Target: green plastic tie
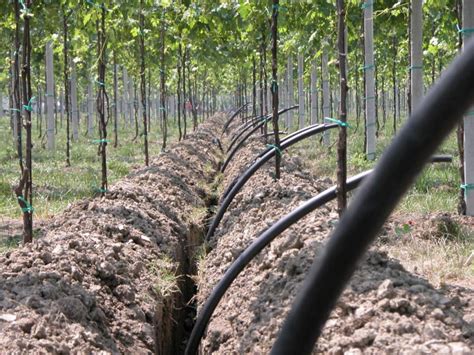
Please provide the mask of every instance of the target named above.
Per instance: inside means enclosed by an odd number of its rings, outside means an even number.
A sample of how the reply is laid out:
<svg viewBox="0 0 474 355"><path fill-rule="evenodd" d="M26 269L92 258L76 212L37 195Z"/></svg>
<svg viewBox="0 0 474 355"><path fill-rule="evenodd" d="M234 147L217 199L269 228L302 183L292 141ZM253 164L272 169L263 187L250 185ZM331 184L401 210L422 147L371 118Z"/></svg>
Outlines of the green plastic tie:
<svg viewBox="0 0 474 355"><path fill-rule="evenodd" d="M106 189L98 187L94 187L94 191L101 193L105 193L110 192Z"/></svg>
<svg viewBox="0 0 474 355"><path fill-rule="evenodd" d="M341 121L341 120L328 117L324 117L325 122L326 121L329 121L337 124L342 127L346 127L350 128L350 125L346 122Z"/></svg>
<svg viewBox="0 0 474 355"><path fill-rule="evenodd" d="M468 111L465 115L465 116L470 117L474 117L474 110L470 110L472 111Z"/></svg>
<svg viewBox="0 0 474 355"><path fill-rule="evenodd" d="M474 32L474 28L460 28L458 24L456 24L456 26L458 33L463 34L461 35L473 34Z"/></svg>
<svg viewBox="0 0 474 355"><path fill-rule="evenodd" d="M27 213L31 213L35 210L34 209L24 197L20 195L20 196L16 197L19 198L17 199L23 202L26 206L27 207L21 208L22 212Z"/></svg>
<svg viewBox="0 0 474 355"><path fill-rule="evenodd" d="M365 97L362 99L366 101L371 100L375 100L376 97L375 96L371 96L369 97Z"/></svg>
<svg viewBox="0 0 474 355"><path fill-rule="evenodd" d="M7 110L12 111L21 112L21 110L17 108L10 108Z"/></svg>
<svg viewBox="0 0 474 355"><path fill-rule="evenodd" d="M54 94L50 94L46 93L45 96L48 97L54 97Z"/></svg>
<svg viewBox="0 0 474 355"><path fill-rule="evenodd" d="M467 191L469 190L473 190L474 188L474 184L462 184L461 183L460 188L464 190L464 195L466 199L467 197Z"/></svg>
<svg viewBox="0 0 474 355"><path fill-rule="evenodd" d="M373 70L375 68L374 64L369 64L371 65L366 65L360 68L360 70L366 71L369 70Z"/></svg>
<svg viewBox="0 0 474 355"><path fill-rule="evenodd" d="M271 92L273 93L277 92L278 86L278 85L277 81L273 80L272 81L271 88Z"/></svg>
<svg viewBox="0 0 474 355"><path fill-rule="evenodd" d="M95 139L97 140L92 140L92 143L97 144L107 143L111 141L107 139Z"/></svg>
<svg viewBox="0 0 474 355"><path fill-rule="evenodd" d="M23 8L19 11L23 12L21 13L25 15L31 16L32 14L30 10L25 4L23 0L18 0L19 3L22 7Z"/></svg>
<svg viewBox="0 0 474 355"><path fill-rule="evenodd" d="M281 148L273 144L267 144L268 149L269 148L272 148L276 150L277 154L281 157L283 154L282 150L280 149Z"/></svg>
<svg viewBox="0 0 474 355"><path fill-rule="evenodd" d="M373 1L367 1L369 2L365 2L361 5L361 9L363 9L363 10L372 6L373 6Z"/></svg>
<svg viewBox="0 0 474 355"><path fill-rule="evenodd" d="M33 98L32 96L28 102L28 104L24 105L23 104L23 109L27 111L32 112L33 110L32 106L31 106L34 102L36 98L33 95Z"/></svg>
<svg viewBox="0 0 474 355"><path fill-rule="evenodd" d="M105 83L97 80L94 81L100 86L105 87Z"/></svg>
<svg viewBox="0 0 474 355"><path fill-rule="evenodd" d="M410 72L412 70L422 70L423 68L423 66L419 65L413 65L415 66L410 66L409 68Z"/></svg>
<svg viewBox="0 0 474 355"><path fill-rule="evenodd" d="M162 107L160 107L157 109L164 111L166 111L166 108Z"/></svg>

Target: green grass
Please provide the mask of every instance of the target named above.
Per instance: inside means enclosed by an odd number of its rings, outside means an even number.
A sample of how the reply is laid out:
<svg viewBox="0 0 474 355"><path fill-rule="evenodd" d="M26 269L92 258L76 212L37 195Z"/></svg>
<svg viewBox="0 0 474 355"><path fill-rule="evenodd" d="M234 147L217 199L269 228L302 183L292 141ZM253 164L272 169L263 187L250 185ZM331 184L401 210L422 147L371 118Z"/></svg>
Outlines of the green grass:
<svg viewBox="0 0 474 355"><path fill-rule="evenodd" d="M71 153L71 166L66 168L66 141L65 124L59 130L56 139L56 150L52 152L47 151L41 141L35 115L34 116L33 139L33 203L35 210L35 217L43 219L54 215L60 212L69 204L79 199L93 196L100 185L101 167L99 157L97 153L98 145L91 142L98 137L86 137L84 133L85 117L82 117L81 133L77 142L72 142ZM21 218L21 211L11 188L18 183L20 173L18 161L9 124L9 118L5 116L0 119L0 216L12 218ZM111 140L107 147L108 163L108 183L112 184L130 172L132 168L144 165L144 155L143 140L140 138L133 142L134 132L134 126L125 126L120 119L119 130L119 144L118 148L113 148L113 138L112 123L108 128L108 135ZM149 136L150 158L160 154L162 137L159 131L158 123L152 119L151 132ZM170 119L168 129L169 135L168 144L177 140L177 125Z"/></svg>
<svg viewBox="0 0 474 355"><path fill-rule="evenodd" d="M449 154L453 156L453 163L443 163L429 164L400 203L398 209L405 212L456 212L460 181L458 168L459 160L455 133L453 132L438 151L438 154ZM308 139L298 144L290 149L291 153L304 159L312 172L318 176L336 178L337 151L336 153L337 129L332 129L331 134L331 146L327 147L320 143L320 138ZM366 160L364 152L364 133L362 120L357 130L352 122L352 128L348 129L348 177L374 167L376 162ZM393 137L393 130L388 121L386 126L380 129L376 147L377 157L380 157L384 150L390 143Z"/></svg>

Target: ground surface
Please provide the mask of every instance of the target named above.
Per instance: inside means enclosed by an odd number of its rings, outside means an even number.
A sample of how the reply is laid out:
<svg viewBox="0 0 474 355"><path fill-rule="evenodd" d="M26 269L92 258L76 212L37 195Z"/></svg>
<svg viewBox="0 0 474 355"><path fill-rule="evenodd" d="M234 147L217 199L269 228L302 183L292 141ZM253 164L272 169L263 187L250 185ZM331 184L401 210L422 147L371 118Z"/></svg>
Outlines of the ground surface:
<svg viewBox="0 0 474 355"><path fill-rule="evenodd" d="M201 223L205 216L196 212L206 208L206 193L204 189L216 168L219 150L212 142L213 135L209 128L219 127L221 120L215 119L210 121L183 143L154 159L150 167L136 170L112 186L104 198L85 199L73 204L64 212L45 224L33 244L0 255L0 348L6 352L40 352L67 353L73 350L80 353L104 351L108 353L144 353L177 351L180 330L175 326L173 317L178 318L184 283L180 278L188 272L187 252L192 226Z"/></svg>
<svg viewBox="0 0 474 355"><path fill-rule="evenodd" d="M198 305L203 303L230 264L253 239L278 219L333 183L324 168L324 152L311 167L303 163L306 153L304 144L284 153L282 179L274 181L272 161L255 174L236 198L207 247L210 251L206 256L199 246L209 207L216 194L221 194L265 146L261 139L255 138L237 154L224 174L217 174L218 164L222 157L216 137L220 135L223 119L216 117L200 127L199 131L167 152L156 157L149 168L137 169L118 181L105 198L87 198L71 204L62 214L38 224L37 240L29 247L15 248L20 223L10 216L4 216L0 234L6 235L0 251L0 348L10 352L70 352L175 353L180 352L191 325L190 314L183 314L191 287L189 274L195 273L193 262L200 262L196 277ZM383 352L470 353L474 351L474 265L471 257L474 219L456 216L451 210L448 214L419 210L405 201L385 225L377 242L366 256L333 312L315 351L336 354L379 353ZM203 353L268 353L301 282L313 259L320 251L338 219L333 202L310 214L279 237L255 259L237 279L217 309L202 344ZM457 191L449 184L452 168L435 167L411 192L417 207L430 204L423 190L447 186L449 196ZM236 122L220 141L225 147L238 124ZM361 162L360 171L369 167Z"/></svg>
<svg viewBox="0 0 474 355"><path fill-rule="evenodd" d="M440 218L438 214L409 215L402 213L393 217L386 225L381 240L366 256L333 312L315 351L336 354L346 354L393 352L410 353L418 352L471 353L474 349L474 286L472 282L470 265L464 265L467 258L463 249L454 270L466 270L463 275L445 275L440 279L441 269L452 261L446 260L429 272L427 265L421 262L419 253L407 253L416 245L420 248L431 248L438 252L441 239L446 248L462 244L460 238L470 238L468 233L472 218ZM298 288L314 257L318 254L338 218L332 203L312 213L280 236L255 259L234 282L216 310L203 342L203 353L268 353ZM330 186L332 181L312 176L292 154L284 154L284 171L282 179L275 183L272 177L273 164L268 164L251 179L232 204L211 244L214 248L201 266L198 298L200 303L205 301L212 288L220 279L224 272L246 246L274 222L322 189ZM224 177L224 187L265 147L255 140L252 147L247 145L229 167ZM461 233L459 224L464 224L468 231ZM398 256L400 261L389 257Z"/></svg>

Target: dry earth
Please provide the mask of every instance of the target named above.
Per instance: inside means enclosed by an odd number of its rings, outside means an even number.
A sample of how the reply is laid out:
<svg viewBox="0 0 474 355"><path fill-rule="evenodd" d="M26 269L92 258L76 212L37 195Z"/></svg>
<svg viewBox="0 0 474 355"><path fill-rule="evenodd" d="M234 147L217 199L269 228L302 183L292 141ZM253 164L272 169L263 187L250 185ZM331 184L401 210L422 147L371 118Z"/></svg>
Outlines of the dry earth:
<svg viewBox="0 0 474 355"><path fill-rule="evenodd" d="M190 258L201 236L208 196L205 187L212 182L221 153L214 141L214 130L222 126L223 117L215 117L202 126L184 142L176 145L168 152L157 157L149 167L137 170L113 186L105 197L79 201L44 226L42 236L29 245L0 256L0 348L6 353L174 353L179 351L184 330L174 324L185 316L182 305L189 282L185 276L190 268Z"/></svg>
<svg viewBox="0 0 474 355"><path fill-rule="evenodd" d="M465 354L474 352L474 289L447 285L437 289L422 275L407 271L400 262L387 256L386 252L373 247L367 254L334 310L314 352L335 354L384 353L442 353ZM301 283L314 258L320 251L326 238L338 220L334 204L330 203L306 217L279 237L256 258L234 282L217 308L206 333L201 349L204 354L225 354L232 353L263 354L268 353ZM282 179L276 182L272 179L273 162L268 162L247 184L232 203L211 244L213 248L200 268L198 303L202 304L228 267L245 247L274 222L322 189L331 186L330 181L311 176L304 170L297 158L285 153ZM228 185L265 146L255 140L240 151L225 173L224 187Z"/></svg>

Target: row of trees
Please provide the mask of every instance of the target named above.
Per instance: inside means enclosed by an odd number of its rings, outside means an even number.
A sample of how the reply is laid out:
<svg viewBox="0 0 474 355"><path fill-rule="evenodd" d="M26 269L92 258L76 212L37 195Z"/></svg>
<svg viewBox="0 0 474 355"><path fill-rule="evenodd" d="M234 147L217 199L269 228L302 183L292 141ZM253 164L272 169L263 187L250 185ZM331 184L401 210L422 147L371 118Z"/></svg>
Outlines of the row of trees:
<svg viewBox="0 0 474 355"><path fill-rule="evenodd" d="M33 74L30 85L43 91L47 102L63 101L67 134L66 161L70 165L70 137L75 137L78 121L76 108L86 95L89 114L94 101L99 150L102 156L102 194L107 191L106 154L111 128L114 133L114 143L118 141L117 133L118 117L134 111L141 114L134 119L134 128L145 148L145 165L149 162L148 149L152 107L160 112L159 122L163 150L167 143L167 122L171 106L179 129L179 139L185 138L190 124L194 129L199 121L197 107L205 107L202 112L216 111L217 106L236 105L251 102L245 115L264 115L279 105L288 106L298 102L300 106L298 123L299 127L334 116L344 122L345 116L358 125L364 111L367 159L375 158L375 134L379 127L393 117L393 130L412 103L413 85L409 85L413 73L424 80L426 88L431 84L454 55L459 46L456 24L461 28L461 0L433 0L422 9L420 0L405 1L381 0L376 2L355 0L339 1L320 0L316 2L224 0L218 3L211 0L152 1L140 0L125 2L83 0L34 1L10 0L11 6L0 9L2 23L0 41L5 60L0 76L0 91L9 92L13 129L21 164L25 145L22 139L20 121L26 127L31 124L31 111L21 109L17 103L21 100L27 108L33 108L32 91L19 90L19 82L28 76L18 69L30 67ZM31 215L31 191L23 191L20 202L25 213ZM289 128L295 125L290 111L282 122ZM33 47L20 43L20 35L32 39ZM409 35L410 21L418 30ZM340 139L345 141L345 127L341 127ZM46 127L50 137L53 130L50 122ZM419 62L419 53L423 54L423 71ZM415 47L419 49L415 57L409 55ZM88 128L91 135L94 129L89 118ZM159 105L153 104L159 94ZM32 145L26 142L26 153ZM345 155L342 145L339 153ZM421 28L425 36L419 36ZM26 54L31 47L31 56ZM329 143L328 134L324 140Z"/></svg>

